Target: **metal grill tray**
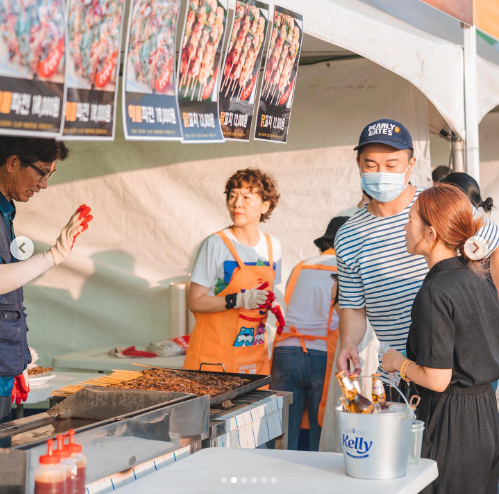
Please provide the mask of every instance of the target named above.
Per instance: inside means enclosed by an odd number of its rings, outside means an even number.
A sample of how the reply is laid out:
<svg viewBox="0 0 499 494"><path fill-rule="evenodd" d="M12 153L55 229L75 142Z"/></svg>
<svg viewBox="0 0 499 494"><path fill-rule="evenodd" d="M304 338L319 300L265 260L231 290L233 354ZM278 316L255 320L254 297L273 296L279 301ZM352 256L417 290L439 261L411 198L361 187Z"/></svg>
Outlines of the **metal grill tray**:
<svg viewBox="0 0 499 494"><path fill-rule="evenodd" d="M210 396L210 406L216 405L228 400L231 400L238 397L262 387L271 383L271 375L244 374L196 370L174 369L165 367L160 369L170 370L171 372L179 371L196 375L230 376L242 378L250 381L249 383L226 392L215 396Z"/></svg>

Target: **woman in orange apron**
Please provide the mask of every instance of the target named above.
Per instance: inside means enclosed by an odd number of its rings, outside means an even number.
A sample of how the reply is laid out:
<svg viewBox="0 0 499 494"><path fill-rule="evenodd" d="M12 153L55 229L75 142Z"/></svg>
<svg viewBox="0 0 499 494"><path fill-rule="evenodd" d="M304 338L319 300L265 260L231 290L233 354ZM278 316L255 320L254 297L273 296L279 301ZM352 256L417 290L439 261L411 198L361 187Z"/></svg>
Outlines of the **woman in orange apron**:
<svg viewBox="0 0 499 494"><path fill-rule="evenodd" d="M184 369L223 371L237 373L270 374L266 325L267 315L269 307L281 317L272 292L274 283L280 283L280 243L274 238L257 230L259 223L266 221L277 204L279 197L275 180L258 169L239 170L228 180L225 190L227 205L233 225L208 237L202 244L193 269L189 294L189 308L195 315L196 323L191 335L184 365Z"/></svg>
<svg viewBox="0 0 499 494"><path fill-rule="evenodd" d="M348 217L336 217L331 220L324 236L314 241L321 251L321 255L301 262L296 266L289 280L285 296L287 308L286 325L282 334L276 336L273 349L272 378L271 389L293 391L293 403L290 408L288 449L297 449L303 414L307 407L310 432L310 451L318 451L320 439L322 419L326 403L328 386L338 337L338 316L334 307L337 285L331 278L337 271L335 253L333 247L336 234L339 228L347 221Z"/></svg>

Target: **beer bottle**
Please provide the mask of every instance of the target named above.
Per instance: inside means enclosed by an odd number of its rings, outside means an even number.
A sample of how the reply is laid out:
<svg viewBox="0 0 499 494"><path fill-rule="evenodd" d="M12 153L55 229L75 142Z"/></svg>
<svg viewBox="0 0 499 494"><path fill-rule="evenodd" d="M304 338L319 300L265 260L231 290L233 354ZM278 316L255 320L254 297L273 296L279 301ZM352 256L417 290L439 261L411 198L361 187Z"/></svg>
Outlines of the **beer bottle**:
<svg viewBox="0 0 499 494"><path fill-rule="evenodd" d="M349 412L349 403L345 396L343 395L341 396L340 396L339 400L342 407L342 411L347 412Z"/></svg>
<svg viewBox="0 0 499 494"><path fill-rule="evenodd" d="M358 393L361 394L361 390L360 386L359 377L358 375L350 375L350 379Z"/></svg>
<svg viewBox="0 0 499 494"><path fill-rule="evenodd" d="M372 403L366 398L361 395L357 390L350 379L346 375L344 371L338 371L335 375L336 379L337 378L343 393L349 402L350 404L350 412L355 413L372 413L373 407Z"/></svg>
<svg viewBox="0 0 499 494"><path fill-rule="evenodd" d="M372 388L372 398L373 404L378 402L382 410L388 408L388 406L386 403L386 395L383 383L381 379L381 374L372 374L372 381L373 379Z"/></svg>

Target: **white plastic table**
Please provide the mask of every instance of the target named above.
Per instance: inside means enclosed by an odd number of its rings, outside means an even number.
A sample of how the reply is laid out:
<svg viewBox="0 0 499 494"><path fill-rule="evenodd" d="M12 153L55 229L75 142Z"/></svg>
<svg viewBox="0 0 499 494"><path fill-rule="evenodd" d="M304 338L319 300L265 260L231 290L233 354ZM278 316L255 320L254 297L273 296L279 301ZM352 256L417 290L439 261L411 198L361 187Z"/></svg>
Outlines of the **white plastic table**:
<svg viewBox="0 0 499 494"><path fill-rule="evenodd" d="M177 368L182 368L184 362L185 356L180 356L165 358L160 357L152 358L119 358L109 355L108 352L111 346L107 347L102 347L84 350L54 357L52 361L52 366L62 368L69 369L103 371L112 371L113 369L130 370L140 370L134 363L150 366ZM145 350L145 348L137 347L138 350Z"/></svg>
<svg viewBox="0 0 499 494"><path fill-rule="evenodd" d="M51 379L44 385L31 388L27 400L17 407L16 414L16 418L22 418L24 414L24 405L40 403L44 402L50 399L52 390L59 389L67 385L75 384L79 382L94 378L99 376L98 372L88 373L60 371L57 369L53 370L47 374L54 374L57 376Z"/></svg>
<svg viewBox="0 0 499 494"><path fill-rule="evenodd" d="M187 493L204 494L251 494L302 494L306 492L316 494L417 494L438 476L438 472L436 462L423 458L417 466L408 468L406 477L393 480L362 480L346 476L342 454L276 450L241 449L221 448L208 448L195 453L175 463L148 474L118 488L119 494L165 494L183 494Z"/></svg>

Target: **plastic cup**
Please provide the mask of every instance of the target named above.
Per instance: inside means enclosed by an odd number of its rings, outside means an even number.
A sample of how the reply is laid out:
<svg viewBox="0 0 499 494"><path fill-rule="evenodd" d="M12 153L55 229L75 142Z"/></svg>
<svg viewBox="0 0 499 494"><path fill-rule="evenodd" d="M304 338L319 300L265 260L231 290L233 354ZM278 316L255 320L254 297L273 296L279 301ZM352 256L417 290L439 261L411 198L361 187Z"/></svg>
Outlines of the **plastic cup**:
<svg viewBox="0 0 499 494"><path fill-rule="evenodd" d="M417 420L413 420L411 430L411 435L410 437L409 448L408 465L418 465L421 455L422 442L424 431L425 426L423 421Z"/></svg>

